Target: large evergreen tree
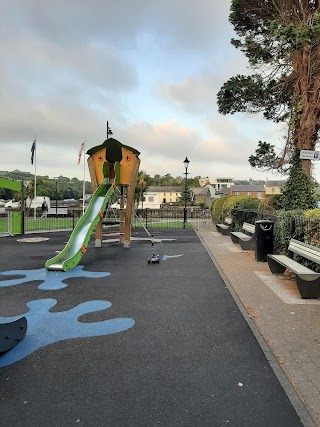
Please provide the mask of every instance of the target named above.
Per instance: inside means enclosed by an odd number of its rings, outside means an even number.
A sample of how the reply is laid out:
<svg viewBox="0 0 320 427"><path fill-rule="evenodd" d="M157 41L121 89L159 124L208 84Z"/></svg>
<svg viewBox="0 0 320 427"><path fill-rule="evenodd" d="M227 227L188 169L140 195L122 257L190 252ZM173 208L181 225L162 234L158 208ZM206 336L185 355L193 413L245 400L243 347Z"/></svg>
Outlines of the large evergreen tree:
<svg viewBox="0 0 320 427"><path fill-rule="evenodd" d="M318 0L232 0L229 18L239 38L232 40L232 44L246 55L253 72L251 76L237 75L229 79L222 87L218 94L219 111L223 114L262 112L265 118L277 122L286 122L288 129L282 151L276 154L273 144L260 142L255 156L251 156L250 165L257 167L261 167L283 171L290 161L296 149L314 150L318 141L320 118L320 9ZM307 177L311 176L311 160L302 160L302 171Z"/></svg>

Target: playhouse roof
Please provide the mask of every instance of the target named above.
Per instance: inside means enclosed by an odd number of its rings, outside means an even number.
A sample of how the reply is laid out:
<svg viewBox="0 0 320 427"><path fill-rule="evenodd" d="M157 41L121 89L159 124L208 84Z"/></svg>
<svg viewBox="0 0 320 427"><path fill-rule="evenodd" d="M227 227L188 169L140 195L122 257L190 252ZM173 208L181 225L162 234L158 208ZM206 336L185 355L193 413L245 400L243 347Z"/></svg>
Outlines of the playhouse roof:
<svg viewBox="0 0 320 427"><path fill-rule="evenodd" d="M123 147L130 151L138 156L139 156L140 152L132 147L129 146L121 143L121 142L113 138L108 138L110 139L105 140L102 144L91 148L87 152L88 155L91 155L105 148L109 151L113 151L114 149L118 149L119 147Z"/></svg>

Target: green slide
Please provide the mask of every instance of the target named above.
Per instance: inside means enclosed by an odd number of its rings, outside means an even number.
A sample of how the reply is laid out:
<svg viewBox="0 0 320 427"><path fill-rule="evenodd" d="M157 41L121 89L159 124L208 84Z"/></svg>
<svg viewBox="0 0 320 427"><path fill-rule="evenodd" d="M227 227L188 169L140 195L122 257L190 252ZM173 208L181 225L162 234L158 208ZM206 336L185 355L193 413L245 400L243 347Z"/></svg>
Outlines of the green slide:
<svg viewBox="0 0 320 427"><path fill-rule="evenodd" d="M47 270L62 271L67 271L75 267L80 261L88 244L93 231L100 220L100 212L104 211L108 202L114 191L114 187L109 184L101 183L92 197L87 209L85 213L76 225L70 237L68 242L62 251L54 257L50 259L46 262L45 267Z"/></svg>

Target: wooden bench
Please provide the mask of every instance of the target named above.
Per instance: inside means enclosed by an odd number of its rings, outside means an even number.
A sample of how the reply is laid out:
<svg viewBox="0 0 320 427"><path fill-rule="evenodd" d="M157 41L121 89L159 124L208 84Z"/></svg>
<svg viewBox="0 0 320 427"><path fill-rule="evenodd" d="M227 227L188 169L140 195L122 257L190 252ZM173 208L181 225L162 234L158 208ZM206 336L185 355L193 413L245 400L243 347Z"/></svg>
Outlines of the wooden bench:
<svg viewBox="0 0 320 427"><path fill-rule="evenodd" d="M47 214L50 215L58 215L67 216L68 214L68 209L66 208L62 208L58 207L57 210L54 206L53 208L49 208Z"/></svg>
<svg viewBox="0 0 320 427"><path fill-rule="evenodd" d="M229 235L230 233L232 222L232 218L226 217L224 220L225 223L223 224L216 224L216 228L218 232L219 232L223 235Z"/></svg>
<svg viewBox="0 0 320 427"><path fill-rule="evenodd" d="M296 280L299 292L303 299L314 298L320 297L320 274L301 264L293 259L294 254L298 255L317 264L320 264L320 248L315 247L305 243L292 239L291 238L289 245L287 255L267 255L268 264L270 269L273 274L283 274L286 269L292 271L296 276Z"/></svg>
<svg viewBox="0 0 320 427"><path fill-rule="evenodd" d="M230 236L233 243L237 244L241 244L240 245L243 250L248 250L252 249L254 245L255 233L255 225L245 222L244 222L241 229L247 233L241 232L230 232Z"/></svg>

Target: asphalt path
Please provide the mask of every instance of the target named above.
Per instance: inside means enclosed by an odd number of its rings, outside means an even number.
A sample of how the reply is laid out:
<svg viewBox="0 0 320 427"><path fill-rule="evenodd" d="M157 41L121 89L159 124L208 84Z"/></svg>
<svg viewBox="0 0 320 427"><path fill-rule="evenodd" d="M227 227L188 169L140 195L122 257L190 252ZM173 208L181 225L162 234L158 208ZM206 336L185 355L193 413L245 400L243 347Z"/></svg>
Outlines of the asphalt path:
<svg viewBox="0 0 320 427"><path fill-rule="evenodd" d="M38 289L41 282L36 271L43 268L46 260L62 249L68 237L67 233L50 233L25 237L50 237L47 241L29 243L17 242L17 237L0 238L0 272L15 270L34 270L27 282L1 288L1 282L25 277L20 275L0 275L0 316L13 316L28 312L28 302L49 299L58 301L50 313L67 312L79 304L89 301L103 300L112 303L110 307L81 316L78 323L99 322L111 319L131 319L131 326L122 331L100 336L91 336L59 340L56 332L55 342L41 347L22 359L0 369L1 394L0 403L0 426L102 426L119 427L182 426L186 427L245 426L302 426L299 418L268 362L256 339L225 284L193 229L155 230L154 238L173 239L155 243L155 253L160 255L160 264L148 264L147 260L153 251L149 241L133 241L130 248L124 248L116 243L105 243L102 248L95 248L93 239L81 263L86 271L112 274L101 278L70 277L64 281L65 287L61 289ZM70 326L66 317L57 317L56 326L68 331ZM45 340L53 331L40 325L37 334ZM133 237L146 237L146 233L133 231Z"/></svg>

